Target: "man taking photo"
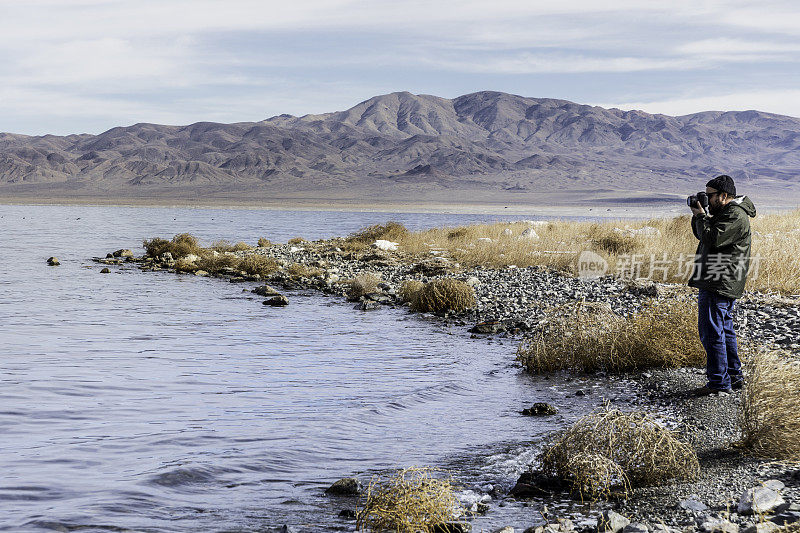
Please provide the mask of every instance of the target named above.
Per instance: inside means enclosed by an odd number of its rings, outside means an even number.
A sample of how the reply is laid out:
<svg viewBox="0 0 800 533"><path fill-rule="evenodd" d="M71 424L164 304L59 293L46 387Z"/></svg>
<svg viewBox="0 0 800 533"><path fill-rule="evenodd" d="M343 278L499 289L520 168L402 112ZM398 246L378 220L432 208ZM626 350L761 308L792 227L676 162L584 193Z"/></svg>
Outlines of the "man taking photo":
<svg viewBox="0 0 800 533"><path fill-rule="evenodd" d="M743 384L743 378L732 317L735 301L742 296L750 263L751 237L749 218L756 217L756 210L751 200L745 196L737 196L733 179L726 175L721 175L707 182L706 187L708 214L699 200L690 204L693 215L691 221L693 233L699 242L695 256L693 272L688 285L699 289L698 300L698 327L700 339L707 355L707 384L694 392L699 395L707 395L739 389Z"/></svg>

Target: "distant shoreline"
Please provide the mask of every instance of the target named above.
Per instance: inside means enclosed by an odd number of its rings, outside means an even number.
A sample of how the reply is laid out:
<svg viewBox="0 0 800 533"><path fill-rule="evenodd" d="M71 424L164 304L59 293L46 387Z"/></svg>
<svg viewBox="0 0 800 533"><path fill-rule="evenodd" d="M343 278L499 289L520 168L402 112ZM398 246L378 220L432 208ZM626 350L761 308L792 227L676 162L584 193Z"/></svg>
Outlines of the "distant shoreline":
<svg viewBox="0 0 800 533"><path fill-rule="evenodd" d="M662 200L650 204L627 201L621 198L616 201L606 198L598 198L593 206L585 197L576 202L565 199L562 203L551 197L546 204L507 203L497 202L433 201L427 202L417 201L391 200L379 202L365 200L333 199L329 200L300 198L261 200L213 198L208 199L135 197L58 197L0 196L0 205L33 205L115 207L226 209L254 210L363 212L473 214L554 217L585 217L639 219L674 217L689 213L682 202L667 203ZM764 213L785 211L800 207L800 205L780 205L762 202L758 202L759 212Z"/></svg>

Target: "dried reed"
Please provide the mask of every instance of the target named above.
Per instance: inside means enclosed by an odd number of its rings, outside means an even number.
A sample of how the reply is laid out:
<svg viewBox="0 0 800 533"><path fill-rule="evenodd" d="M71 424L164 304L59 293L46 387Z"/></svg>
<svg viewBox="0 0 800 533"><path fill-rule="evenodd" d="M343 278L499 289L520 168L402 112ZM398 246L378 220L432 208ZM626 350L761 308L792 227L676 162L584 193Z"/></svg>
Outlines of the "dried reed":
<svg viewBox="0 0 800 533"><path fill-rule="evenodd" d="M745 443L757 453L769 457L785 460L800 460L800 379L800 363L793 354L772 350L760 349L748 358L745 365L745 373L746 377L740 415L740 421Z"/></svg>
<svg viewBox="0 0 800 533"><path fill-rule="evenodd" d="M650 415L644 412L624 413L607 405L601 409L578 420L573 426L557 435L553 442L544 449L540 457L544 473L572 483L573 490L583 498L605 497L617 493L625 496L631 487L659 484L672 479L695 480L699 473L699 465L697 457L690 445L679 440L673 433L662 426Z"/></svg>
<svg viewBox="0 0 800 533"><path fill-rule="evenodd" d="M380 278L373 274L367 273L363 273L350 280L347 295L347 299L353 301L357 300L366 294L372 293L377 291Z"/></svg>
<svg viewBox="0 0 800 533"><path fill-rule="evenodd" d="M412 308L416 311L426 312L461 311L475 307L476 299L472 287L465 282L451 278L440 278L425 284L417 293L412 302Z"/></svg>
<svg viewBox="0 0 800 533"><path fill-rule="evenodd" d="M585 302L557 308L550 314L554 317L534 336L523 340L517 351L517 359L530 373L540 373L564 369L591 372L602 369L610 371L623 371L655 367L670 368L689 366L701 366L705 364L705 353L698 339L696 328L697 314L696 305L688 299L676 299L647 301L636 315L626 318L620 317L602 306Z"/></svg>
<svg viewBox="0 0 800 533"><path fill-rule="evenodd" d="M387 479L373 478L365 492L357 517L357 526L359 530L407 532L432 532L436 526L451 520L457 504L450 478L433 477L438 472L434 469L413 467L398 471L394 476Z"/></svg>

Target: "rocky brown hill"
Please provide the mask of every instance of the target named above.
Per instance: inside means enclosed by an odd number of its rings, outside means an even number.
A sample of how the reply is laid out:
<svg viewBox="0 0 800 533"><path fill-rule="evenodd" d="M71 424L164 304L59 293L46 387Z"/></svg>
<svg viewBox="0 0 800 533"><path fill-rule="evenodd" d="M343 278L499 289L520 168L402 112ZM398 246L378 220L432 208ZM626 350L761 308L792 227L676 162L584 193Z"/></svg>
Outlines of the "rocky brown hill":
<svg viewBox="0 0 800 533"><path fill-rule="evenodd" d="M218 186L230 190L328 191L360 187L387 189L397 186L471 187L526 191L532 188L627 187L674 189L679 182L724 171L740 179L800 182L800 119L755 111L733 112L705 112L677 117L582 105L562 100L523 97L504 93L484 91L449 99L401 92L374 97L345 111L299 117L281 115L258 122L227 124L202 122L186 126L143 124L114 128L98 135L40 136L0 134L0 190L31 184L48 184L53 187L79 186L100 191L161 189L181 189L199 186Z"/></svg>

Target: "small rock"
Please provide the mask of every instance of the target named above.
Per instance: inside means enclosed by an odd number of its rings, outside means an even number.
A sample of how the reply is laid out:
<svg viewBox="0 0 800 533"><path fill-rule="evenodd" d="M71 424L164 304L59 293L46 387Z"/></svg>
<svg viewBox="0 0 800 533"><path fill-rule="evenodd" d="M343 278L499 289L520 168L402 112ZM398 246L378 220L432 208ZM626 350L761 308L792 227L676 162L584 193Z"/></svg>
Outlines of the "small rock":
<svg viewBox="0 0 800 533"><path fill-rule="evenodd" d="M55 257L51 257L47 259L47 264L50 266L59 266L60 264L59 260Z"/></svg>
<svg viewBox="0 0 800 533"><path fill-rule="evenodd" d="M610 510L605 510L598 519L597 531L601 533L620 533L624 528L630 524L630 520L620 514Z"/></svg>
<svg viewBox="0 0 800 533"><path fill-rule="evenodd" d="M283 295L277 295L264 301L262 305L277 306L288 306L289 302L287 297Z"/></svg>
<svg viewBox="0 0 800 533"><path fill-rule="evenodd" d="M771 521L763 521L750 526L743 530L743 533L771 533L781 528L779 525Z"/></svg>
<svg viewBox="0 0 800 533"><path fill-rule="evenodd" d="M263 285L252 289L251 292L257 295L265 297L276 296L280 294L279 291L268 285Z"/></svg>
<svg viewBox="0 0 800 533"><path fill-rule="evenodd" d="M512 230L510 228L506 228L502 231L502 235L505 236L512 236L513 234Z"/></svg>
<svg viewBox="0 0 800 533"><path fill-rule="evenodd" d="M702 502L694 495L680 502L679 505L680 508L694 512L702 512L708 510L708 507Z"/></svg>
<svg viewBox="0 0 800 533"><path fill-rule="evenodd" d="M514 533L515 529L511 526L506 526L493 530L493 533Z"/></svg>
<svg viewBox="0 0 800 533"><path fill-rule="evenodd" d="M468 331L472 333L493 334L500 332L505 331L505 326L499 321L491 320L479 322Z"/></svg>
<svg viewBox="0 0 800 533"><path fill-rule="evenodd" d="M784 500L778 492L764 486L749 489L741 495L737 509L740 514L764 514L784 503Z"/></svg>
<svg viewBox="0 0 800 533"><path fill-rule="evenodd" d="M208 277L210 276L209 272L208 272L204 270L198 270L194 272L195 276Z"/></svg>
<svg viewBox="0 0 800 533"><path fill-rule="evenodd" d="M700 530L710 533L739 533L739 525L724 519L716 519L710 518L699 525Z"/></svg>
<svg viewBox="0 0 800 533"><path fill-rule="evenodd" d="M481 282L480 281L477 277L473 276L466 280L467 285L468 285L474 288L480 286Z"/></svg>
<svg viewBox="0 0 800 533"><path fill-rule="evenodd" d="M360 481L355 478L343 478L333 483L333 484L325 490L326 494L345 496L355 496L361 493L362 487Z"/></svg>
<svg viewBox="0 0 800 533"><path fill-rule="evenodd" d="M339 512L338 516L341 518L348 519L355 519L356 517L356 512L350 509L344 509Z"/></svg>
<svg viewBox="0 0 800 533"><path fill-rule="evenodd" d="M542 402L535 402L532 407L528 408L522 410L522 414L526 416L538 416L553 415L558 413L558 409L554 406L548 403Z"/></svg>
<svg viewBox="0 0 800 533"><path fill-rule="evenodd" d="M492 239L487 237L477 238L477 242L482 243L491 243L492 241Z"/></svg>
<svg viewBox="0 0 800 533"><path fill-rule="evenodd" d="M385 251L396 251L398 247L398 243L386 240L379 239L374 242L372 246L378 249Z"/></svg>
<svg viewBox="0 0 800 533"><path fill-rule="evenodd" d="M99 272L105 274L110 273L110 269L106 267L105 267Z"/></svg>
<svg viewBox="0 0 800 533"><path fill-rule="evenodd" d="M165 262L170 262L174 261L173 255L169 252L166 252L162 253L160 257L159 256L160 261Z"/></svg>
<svg viewBox="0 0 800 533"><path fill-rule="evenodd" d="M780 491L785 488L785 484L781 481L777 479L769 479L762 483L763 486L774 491Z"/></svg>
<svg viewBox="0 0 800 533"><path fill-rule="evenodd" d="M133 252L129 249L120 249L115 251L114 251L112 255L114 257L120 257L125 258L130 257L134 257L134 256Z"/></svg>
<svg viewBox="0 0 800 533"><path fill-rule="evenodd" d="M649 533L649 530L645 524L637 522L629 524L623 528L622 533Z"/></svg>
<svg viewBox="0 0 800 533"><path fill-rule="evenodd" d="M367 299L362 302L357 303L354 307L354 309L364 311L369 311L378 309L382 305L378 302L370 299Z"/></svg>
<svg viewBox="0 0 800 533"><path fill-rule="evenodd" d="M523 230L520 236L521 238L525 238L533 240L539 240L540 238L538 234L531 228L525 228L527 229Z"/></svg>

